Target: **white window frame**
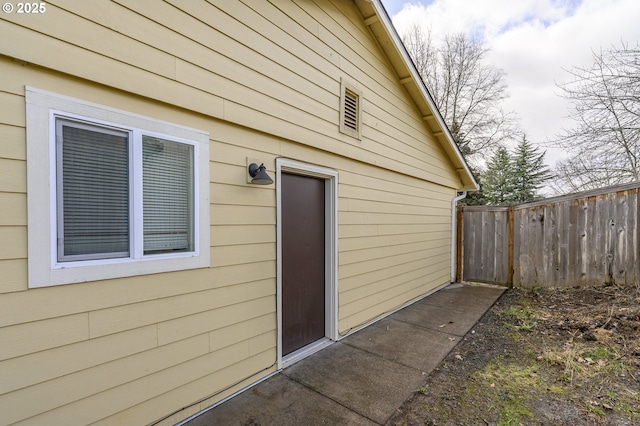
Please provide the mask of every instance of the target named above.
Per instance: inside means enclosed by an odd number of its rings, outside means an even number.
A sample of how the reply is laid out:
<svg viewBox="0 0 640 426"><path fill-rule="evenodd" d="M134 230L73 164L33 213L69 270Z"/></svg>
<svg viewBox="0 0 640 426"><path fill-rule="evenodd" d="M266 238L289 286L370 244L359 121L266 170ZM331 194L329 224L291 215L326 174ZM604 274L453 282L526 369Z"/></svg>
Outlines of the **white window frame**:
<svg viewBox="0 0 640 426"><path fill-rule="evenodd" d="M26 103L28 233L28 286L33 288L200 268L210 267L209 192L209 133L186 127L26 86L25 91ZM85 260L57 262L56 156L55 135L55 118L62 118L118 128L132 132L134 139L142 133L178 142L190 144L194 147L194 251L142 256L142 250L135 249L129 257L93 260ZM133 245L142 244L142 214L138 212L131 223L130 236ZM142 170L132 166L134 199L142 200ZM134 208L142 209L140 202L134 204Z"/></svg>

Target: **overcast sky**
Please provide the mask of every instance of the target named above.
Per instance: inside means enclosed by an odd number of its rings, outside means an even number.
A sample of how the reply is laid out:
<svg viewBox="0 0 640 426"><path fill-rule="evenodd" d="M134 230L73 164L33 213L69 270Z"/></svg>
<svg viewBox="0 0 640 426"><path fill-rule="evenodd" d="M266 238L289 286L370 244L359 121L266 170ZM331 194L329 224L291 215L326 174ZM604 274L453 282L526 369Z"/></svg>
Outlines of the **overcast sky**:
<svg viewBox="0 0 640 426"><path fill-rule="evenodd" d="M572 126L566 119L569 113L567 101L558 96L559 90L555 83L568 81L571 77L563 69L569 69L573 66L589 66L592 62L592 52L615 45L619 47L622 41L634 46L640 39L640 0L382 0L399 34L415 23L431 28L434 39L443 34L465 33L470 36L480 37L491 50L488 57L490 63L505 71L510 98L504 109L515 111L520 118L520 122L530 141L540 143L552 138L558 133L563 125ZM551 164L562 154L548 149L547 160Z"/></svg>

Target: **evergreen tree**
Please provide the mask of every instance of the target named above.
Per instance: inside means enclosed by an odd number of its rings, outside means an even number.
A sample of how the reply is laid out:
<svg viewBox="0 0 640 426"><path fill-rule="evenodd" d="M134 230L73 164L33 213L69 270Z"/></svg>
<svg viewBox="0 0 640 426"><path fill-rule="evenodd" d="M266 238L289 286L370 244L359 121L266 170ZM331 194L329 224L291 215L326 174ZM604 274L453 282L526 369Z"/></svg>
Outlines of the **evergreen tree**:
<svg viewBox="0 0 640 426"><path fill-rule="evenodd" d="M513 185L512 195L510 199L510 203L524 203L534 201L540 198L539 191L542 187L544 183L552 177L549 169L544 163L545 152L540 152L538 147L534 147L525 136L516 148L512 159Z"/></svg>
<svg viewBox="0 0 640 426"><path fill-rule="evenodd" d="M511 156L505 147L499 147L495 154L491 158L487 166L487 169L483 175L483 191L486 204L491 205L505 205L511 203L514 194L515 184L512 166L513 162Z"/></svg>
<svg viewBox="0 0 640 426"><path fill-rule="evenodd" d="M481 189L484 199L476 197L488 205L503 205L524 203L534 201L541 198L539 192L545 182L552 177L549 169L544 163L545 152L541 152L529 142L525 136L518 145L512 155L503 147L499 148L489 162L486 170L482 175L482 185Z"/></svg>
<svg viewBox="0 0 640 426"><path fill-rule="evenodd" d="M459 205L472 206L486 205L487 203L484 193L483 175L481 175L472 167L470 167L471 171L480 187L480 191L473 191L469 192L465 198L459 201Z"/></svg>

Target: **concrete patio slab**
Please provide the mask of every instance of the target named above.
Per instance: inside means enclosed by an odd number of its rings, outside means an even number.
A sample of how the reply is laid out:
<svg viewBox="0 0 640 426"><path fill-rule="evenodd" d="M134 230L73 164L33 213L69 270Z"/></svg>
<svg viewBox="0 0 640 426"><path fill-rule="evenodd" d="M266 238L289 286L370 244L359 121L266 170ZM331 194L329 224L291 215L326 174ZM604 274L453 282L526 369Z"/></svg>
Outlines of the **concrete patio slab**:
<svg viewBox="0 0 640 426"><path fill-rule="evenodd" d="M435 305L424 305L419 303L406 308L394 315L394 320L400 321L420 326L427 329L436 330L451 335L462 336L474 325L476 321L471 322L478 314L470 311L460 311L447 307L443 307Z"/></svg>
<svg viewBox="0 0 640 426"><path fill-rule="evenodd" d="M482 286L454 284L443 289L431 295L419 302L419 306L427 305L432 306L436 306L462 313L466 313L481 316L487 309L487 303L489 303L489 308L495 301L495 297L496 292L502 293L505 289L494 286Z"/></svg>
<svg viewBox="0 0 640 426"><path fill-rule="evenodd" d="M384 423L393 412L420 384L424 379L423 372L341 343L337 343L308 358L309 362L300 362L286 369L283 374L350 409L380 424Z"/></svg>
<svg viewBox="0 0 640 426"><path fill-rule="evenodd" d="M302 360L231 399L182 424L190 426L221 425L313 425L325 424L384 425L397 409L418 388L422 386L431 372L506 290L500 287L453 284L361 330Z"/></svg>
<svg viewBox="0 0 640 426"><path fill-rule="evenodd" d="M345 344L358 348L388 360L413 368L422 372L431 372L438 364L451 350L457 344L461 337L422 327L393 319L387 318L343 340ZM400 346L403 350L397 350Z"/></svg>
<svg viewBox="0 0 640 426"><path fill-rule="evenodd" d="M230 400L215 410L215 415L202 415L189 422L189 426L267 425L297 426L302 425L327 425L346 424L358 426L373 426L375 423L331 400L290 379L283 375L277 375Z"/></svg>

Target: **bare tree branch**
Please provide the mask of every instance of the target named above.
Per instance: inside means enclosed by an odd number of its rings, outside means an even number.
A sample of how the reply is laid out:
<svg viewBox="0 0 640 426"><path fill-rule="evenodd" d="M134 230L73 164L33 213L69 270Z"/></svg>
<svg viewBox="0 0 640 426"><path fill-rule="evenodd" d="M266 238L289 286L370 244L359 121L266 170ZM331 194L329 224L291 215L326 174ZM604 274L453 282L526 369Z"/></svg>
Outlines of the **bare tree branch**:
<svg viewBox="0 0 640 426"><path fill-rule="evenodd" d="M506 113L501 107L501 103L507 96L505 75L503 71L488 64L485 60L488 50L480 44L470 40L463 34L445 36L440 47L435 47L430 31L425 32L417 23L403 35L403 41L417 68L444 119L469 162L475 164L487 159L505 140L518 140L522 134L516 123L515 112Z"/></svg>
<svg viewBox="0 0 640 426"><path fill-rule="evenodd" d="M640 47L630 48L624 42L621 47L614 47L596 52L592 52L593 64L588 67L574 67L567 71L572 79L568 82L557 85L562 91L562 95L572 103L571 117L574 123L573 128L565 129L555 138L554 144L569 153L569 158L558 163L556 167L556 172L560 179L556 184L556 190L560 192L583 190L618 184L640 179Z"/></svg>

